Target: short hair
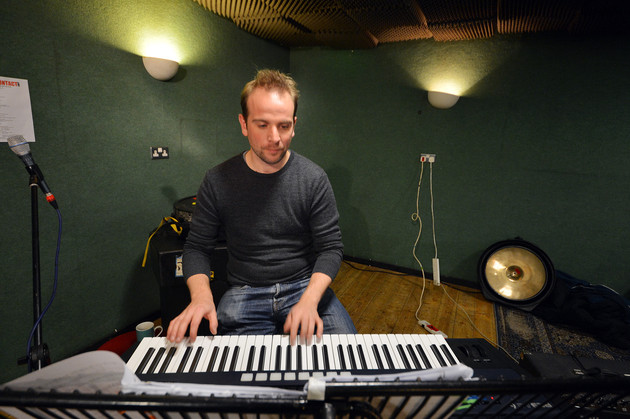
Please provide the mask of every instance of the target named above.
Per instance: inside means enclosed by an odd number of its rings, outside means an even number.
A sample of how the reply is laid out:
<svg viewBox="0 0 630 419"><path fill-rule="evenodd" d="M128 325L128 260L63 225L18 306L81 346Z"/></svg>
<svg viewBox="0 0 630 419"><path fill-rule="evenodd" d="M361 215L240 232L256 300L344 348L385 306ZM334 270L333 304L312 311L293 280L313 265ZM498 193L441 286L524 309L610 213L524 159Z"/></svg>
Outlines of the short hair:
<svg viewBox="0 0 630 419"><path fill-rule="evenodd" d="M256 88L263 88L267 90L278 90L289 93L294 103L294 117L296 116L298 104L299 92L297 88L297 84L293 78L288 75L277 70L263 69L257 72L256 77L245 85L241 93L241 107L243 115L246 121L248 116L247 101L249 97Z"/></svg>

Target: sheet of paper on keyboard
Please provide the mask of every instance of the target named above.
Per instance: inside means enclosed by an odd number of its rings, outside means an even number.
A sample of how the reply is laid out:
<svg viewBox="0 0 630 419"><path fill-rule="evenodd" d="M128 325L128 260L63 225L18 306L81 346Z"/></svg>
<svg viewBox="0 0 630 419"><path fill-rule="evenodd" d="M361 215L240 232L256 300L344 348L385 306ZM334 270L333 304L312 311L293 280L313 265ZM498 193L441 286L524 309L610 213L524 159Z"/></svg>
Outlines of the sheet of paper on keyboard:
<svg viewBox="0 0 630 419"><path fill-rule="evenodd" d="M324 400L326 383L333 382L373 382L377 381L382 382L407 381L434 381L443 380L448 381L467 380L471 380L474 372L473 369L463 364L457 364L452 366L422 370L418 370L389 374L363 375L344 375L310 378L306 386L307 396L308 400Z"/></svg>

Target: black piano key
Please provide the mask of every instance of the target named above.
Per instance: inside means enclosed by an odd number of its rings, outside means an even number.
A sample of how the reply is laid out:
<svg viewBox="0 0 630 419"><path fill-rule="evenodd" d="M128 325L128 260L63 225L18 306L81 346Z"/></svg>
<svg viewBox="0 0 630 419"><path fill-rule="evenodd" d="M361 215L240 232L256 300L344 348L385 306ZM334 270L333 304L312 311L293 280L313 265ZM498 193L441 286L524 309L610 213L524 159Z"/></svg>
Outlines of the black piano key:
<svg viewBox="0 0 630 419"><path fill-rule="evenodd" d="M292 358L291 345L287 345L285 351L286 349L286 355L285 370L287 371L291 371L292 369Z"/></svg>
<svg viewBox="0 0 630 419"><path fill-rule="evenodd" d="M214 347L212 352L210 361L208 365L207 371L210 372L212 372L214 368L214 365L216 362L218 355L219 348L218 347Z"/></svg>
<svg viewBox="0 0 630 419"><path fill-rule="evenodd" d="M276 350L275 369L275 371L281 371L282 369L281 361L282 355L282 350L280 345L277 345Z"/></svg>
<svg viewBox="0 0 630 419"><path fill-rule="evenodd" d="M314 371L318 371L319 369L319 363L318 356L317 347L318 346L314 345L312 347L312 355L313 369Z"/></svg>
<svg viewBox="0 0 630 419"><path fill-rule="evenodd" d="M348 355L349 360L351 369L356 370L357 368L356 359L355 361L354 353L352 349L352 345L347 345Z"/></svg>
<svg viewBox="0 0 630 419"><path fill-rule="evenodd" d="M191 346L187 346L181 361L177 369L178 374L179 373L183 372L183 370L190 356L192 351L192 347Z"/></svg>
<svg viewBox="0 0 630 419"><path fill-rule="evenodd" d="M204 350L202 346L198 347L195 353L195 355L191 363L191 367L189 368L189 372L193 372L197 370L196 369L203 353Z"/></svg>
<svg viewBox="0 0 630 419"><path fill-rule="evenodd" d="M406 348L411 359L415 367L415 369L423 369L423 368L415 353L411 344L406 344Z"/></svg>
<svg viewBox="0 0 630 419"><path fill-rule="evenodd" d="M438 360L438 361L442 367L448 366L447 365L444 359L439 350L435 344L431 344L430 347L432 351Z"/></svg>
<svg viewBox="0 0 630 419"><path fill-rule="evenodd" d="M176 351L176 347L171 347L168 351L165 359L160 368L159 373L165 373L170 363L171 362Z"/></svg>
<svg viewBox="0 0 630 419"><path fill-rule="evenodd" d="M229 346L225 346L222 353L221 358L218 369L218 371L224 372L226 367L227 361L229 354L229 350L230 350Z"/></svg>
<svg viewBox="0 0 630 419"><path fill-rule="evenodd" d="M137 373L142 373L152 356L156 349L152 347L147 350L147 351L141 362L136 370Z"/></svg>
<svg viewBox="0 0 630 419"><path fill-rule="evenodd" d="M147 374L151 374L155 373L155 371L165 351L165 347L163 347L159 349L152 363L147 372Z"/></svg>
<svg viewBox="0 0 630 419"><path fill-rule="evenodd" d="M375 359L377 363L377 369L382 370L384 369L384 366L378 351L378 348L376 344L372 344L372 349Z"/></svg>
<svg viewBox="0 0 630 419"><path fill-rule="evenodd" d="M345 370L346 368L345 358L343 352L343 347L340 343L337 347L339 361L339 365L341 370Z"/></svg>
<svg viewBox="0 0 630 419"><path fill-rule="evenodd" d="M361 344L358 344L357 349L359 356L361 367L363 369L368 369L368 368L364 352Z"/></svg>
<svg viewBox="0 0 630 419"><path fill-rule="evenodd" d="M297 360L296 367L298 371L302 371L304 369L302 363L303 365L302 358L302 345L298 345L296 349L297 349Z"/></svg>
<svg viewBox="0 0 630 419"><path fill-rule="evenodd" d="M248 356L248 360L247 364L246 371L251 372L253 369L253 365L255 354L255 346L251 346L249 352Z"/></svg>
<svg viewBox="0 0 630 419"><path fill-rule="evenodd" d="M390 369L395 369L395 366L392 358L390 353L389 352L387 345L383 344L382 347L382 349L388 365Z"/></svg>
<svg viewBox="0 0 630 419"><path fill-rule="evenodd" d="M230 364L229 371L235 371L237 366L238 360L238 355L240 351L240 347L239 346L235 346L233 350L231 363Z"/></svg>
<svg viewBox="0 0 630 419"><path fill-rule="evenodd" d="M451 365L455 365L458 363L457 362L452 355L447 345L445 344L441 344L440 347L442 350L442 351L446 356L448 360Z"/></svg>
<svg viewBox="0 0 630 419"><path fill-rule="evenodd" d="M324 344L323 347L324 364L323 367L324 370L328 371L331 369L330 366L330 362L327 345Z"/></svg>
<svg viewBox="0 0 630 419"><path fill-rule="evenodd" d="M411 368L411 366L409 361L407 358L403 348L401 344L397 344L397 346L396 347L401 359L403 362L405 369L410 370Z"/></svg>
<svg viewBox="0 0 630 419"><path fill-rule="evenodd" d="M433 368L434 367L429 361L428 357L424 351L424 350L420 344L416 344L416 349L418 352L421 358L427 369Z"/></svg>
<svg viewBox="0 0 630 419"><path fill-rule="evenodd" d="M265 367L264 363L265 359L266 351L266 347L264 344L262 347L261 345L260 351L258 367L257 371L264 371Z"/></svg>

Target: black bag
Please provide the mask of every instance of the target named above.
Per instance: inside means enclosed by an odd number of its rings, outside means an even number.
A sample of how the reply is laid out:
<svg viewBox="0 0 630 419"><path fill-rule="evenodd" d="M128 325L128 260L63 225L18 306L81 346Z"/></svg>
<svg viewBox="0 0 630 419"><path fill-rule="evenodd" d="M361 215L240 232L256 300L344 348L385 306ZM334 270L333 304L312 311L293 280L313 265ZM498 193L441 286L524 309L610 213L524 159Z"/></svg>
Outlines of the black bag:
<svg viewBox="0 0 630 419"><path fill-rule="evenodd" d="M582 280L577 279L568 274L556 270L556 284L552 294L531 311L532 313L551 323L565 325L585 332L594 336L604 343L624 349L630 349L630 301L625 298L610 288L602 285L594 285Z"/></svg>

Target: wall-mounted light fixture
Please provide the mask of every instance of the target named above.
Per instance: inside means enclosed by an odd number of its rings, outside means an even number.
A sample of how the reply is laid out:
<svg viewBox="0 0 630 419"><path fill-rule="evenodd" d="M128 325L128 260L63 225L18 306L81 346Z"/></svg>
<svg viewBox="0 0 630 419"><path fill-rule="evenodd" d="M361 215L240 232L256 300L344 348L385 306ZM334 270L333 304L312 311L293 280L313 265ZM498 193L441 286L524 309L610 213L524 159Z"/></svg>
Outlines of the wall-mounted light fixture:
<svg viewBox="0 0 630 419"><path fill-rule="evenodd" d="M428 91L428 100L431 105L436 108L441 109L446 109L450 108L456 104L460 97L459 95L452 94L444 92L436 91Z"/></svg>
<svg viewBox="0 0 630 419"><path fill-rule="evenodd" d="M174 77L177 72L180 64L176 61L162 58L152 57L142 57L144 66L147 72L154 78L158 80L165 81L169 80Z"/></svg>

